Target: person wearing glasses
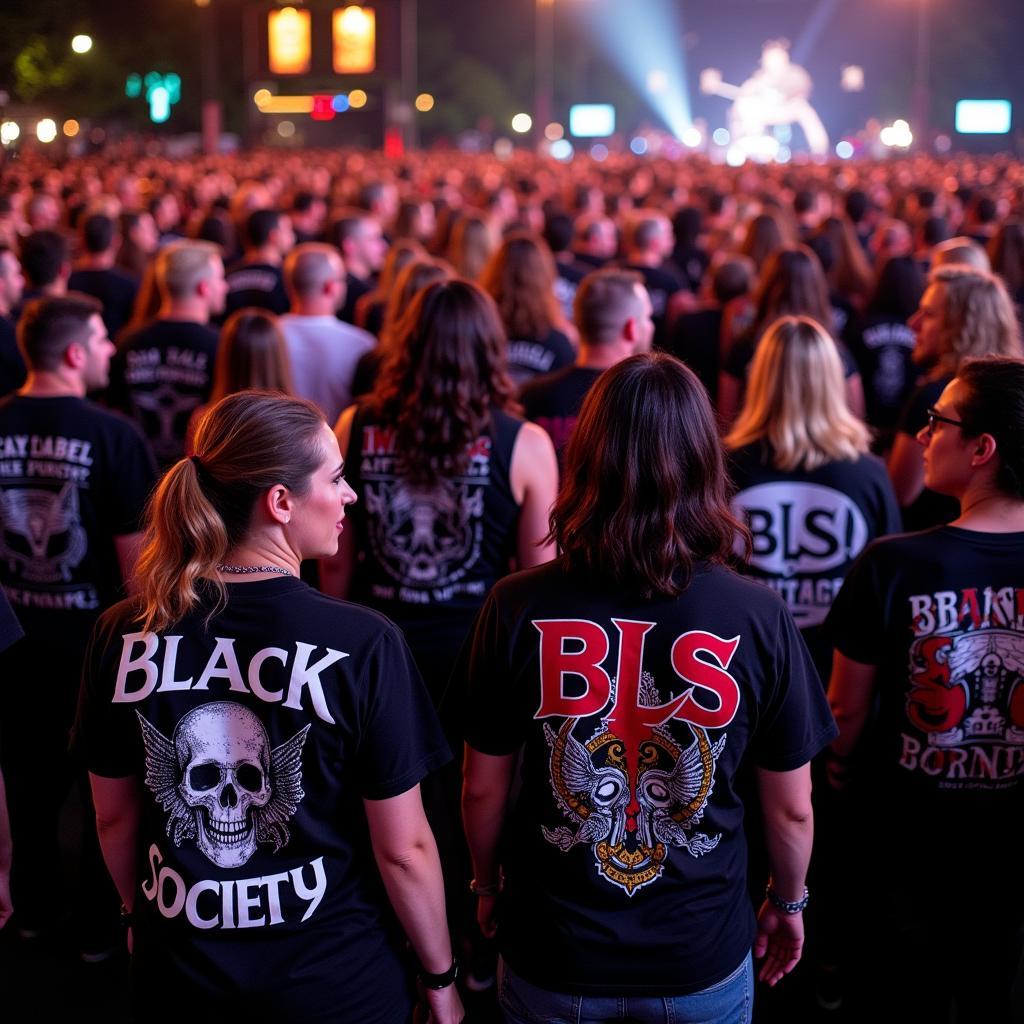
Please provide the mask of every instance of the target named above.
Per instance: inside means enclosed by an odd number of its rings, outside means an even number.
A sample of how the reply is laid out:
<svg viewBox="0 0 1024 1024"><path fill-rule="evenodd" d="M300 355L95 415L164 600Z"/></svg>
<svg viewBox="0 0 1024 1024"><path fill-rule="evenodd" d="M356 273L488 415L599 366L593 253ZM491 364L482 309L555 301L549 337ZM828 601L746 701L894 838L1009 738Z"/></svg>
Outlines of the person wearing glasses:
<svg viewBox="0 0 1024 1024"><path fill-rule="evenodd" d="M902 513L904 529L921 529L951 521L959 512L953 498L938 494L925 483L922 453L916 439L926 423L926 410L934 405L965 359L989 354L1016 357L1024 354L1013 304L1002 281L991 273L963 264L949 264L933 269L916 313L908 322L917 339L910 358L923 374L900 417L887 466Z"/></svg>
<svg viewBox="0 0 1024 1024"><path fill-rule="evenodd" d="M955 998L959 1021L1009 1022L1011 983L1019 960L1024 891L1016 834L1024 802L1024 359L992 357L965 361L929 409L917 439L922 448L924 486L959 501L960 514L950 525L875 541L854 564L826 622L837 650L828 695L840 732L831 747L830 780L849 795L850 911L862 924L852 930L852 948L869 949L873 974L893 972L886 994L900 1019L943 1020Z"/></svg>

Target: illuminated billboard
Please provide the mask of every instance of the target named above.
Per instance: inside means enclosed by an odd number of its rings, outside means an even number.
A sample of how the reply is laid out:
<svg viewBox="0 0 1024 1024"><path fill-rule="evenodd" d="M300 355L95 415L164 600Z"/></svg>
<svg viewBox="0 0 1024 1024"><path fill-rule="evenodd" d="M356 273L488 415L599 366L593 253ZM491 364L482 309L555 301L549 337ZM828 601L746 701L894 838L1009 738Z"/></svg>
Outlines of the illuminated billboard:
<svg viewBox="0 0 1024 1024"><path fill-rule="evenodd" d="M581 138L601 138L611 136L615 131L615 107L610 104L578 104L571 106L569 115L570 133L574 136Z"/></svg>
<svg viewBox="0 0 1024 1024"><path fill-rule="evenodd" d="M336 74L363 74L373 72L376 66L376 15L374 9L351 5L344 8L335 9L332 15L333 69Z"/></svg>
<svg viewBox="0 0 1024 1024"><path fill-rule="evenodd" d="M311 16L309 11L286 7L268 13L268 35L269 69L272 74L287 75L309 74L311 64Z"/></svg>
<svg viewBox="0 0 1024 1024"><path fill-rule="evenodd" d="M955 128L958 133L967 134L1009 134L1011 123L1011 103L1006 100L971 100L965 99L957 102L955 110Z"/></svg>

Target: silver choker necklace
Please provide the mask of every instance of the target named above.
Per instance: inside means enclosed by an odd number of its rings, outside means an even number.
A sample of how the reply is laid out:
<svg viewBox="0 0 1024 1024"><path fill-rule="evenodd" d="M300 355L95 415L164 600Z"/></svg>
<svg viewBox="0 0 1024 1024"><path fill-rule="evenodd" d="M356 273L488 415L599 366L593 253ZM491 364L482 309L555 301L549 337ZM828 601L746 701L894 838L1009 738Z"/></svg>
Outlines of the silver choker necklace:
<svg viewBox="0 0 1024 1024"><path fill-rule="evenodd" d="M277 566L266 565L246 566L223 564L217 564L216 571L224 573L241 575L259 573L274 573L284 575L290 577L294 575L290 570Z"/></svg>

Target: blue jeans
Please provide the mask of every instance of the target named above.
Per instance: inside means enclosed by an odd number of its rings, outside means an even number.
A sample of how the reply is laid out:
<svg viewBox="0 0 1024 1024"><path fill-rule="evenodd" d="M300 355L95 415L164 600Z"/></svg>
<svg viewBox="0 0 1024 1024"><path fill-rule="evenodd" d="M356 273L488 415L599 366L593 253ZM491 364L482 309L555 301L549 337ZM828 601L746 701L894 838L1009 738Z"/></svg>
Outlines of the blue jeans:
<svg viewBox="0 0 1024 1024"><path fill-rule="evenodd" d="M735 970L719 982L698 992L681 996L656 997L652 996L582 996L551 992L533 985L512 972L503 960L499 960L498 997L507 1024L604 1024L616 1021L627 1021L631 1024L750 1024L753 1004L753 971L752 958L749 954Z"/></svg>

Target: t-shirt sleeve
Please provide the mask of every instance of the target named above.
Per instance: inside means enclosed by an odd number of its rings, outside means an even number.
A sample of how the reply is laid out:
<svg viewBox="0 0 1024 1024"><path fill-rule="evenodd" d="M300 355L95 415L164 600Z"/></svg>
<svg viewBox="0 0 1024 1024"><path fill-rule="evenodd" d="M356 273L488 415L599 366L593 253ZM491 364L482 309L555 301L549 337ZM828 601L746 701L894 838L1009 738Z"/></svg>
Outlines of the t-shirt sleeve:
<svg viewBox="0 0 1024 1024"><path fill-rule="evenodd" d="M145 505L157 479L157 470L155 460L148 443L133 424L125 423L123 427L123 434L118 448L117 471L118 478L110 496L113 535L118 536L136 533L142 529Z"/></svg>
<svg viewBox="0 0 1024 1024"><path fill-rule="evenodd" d="M494 756L504 756L518 751L525 740L525 721L521 705L522 693L517 697L511 666L510 636L497 601L492 592L481 609L470 637L463 647L455 672L453 691L465 694L463 728L465 741L476 750Z"/></svg>
<svg viewBox="0 0 1024 1024"><path fill-rule="evenodd" d="M0 589L0 651L5 650L24 635L24 631L12 610L2 589Z"/></svg>
<svg viewBox="0 0 1024 1024"><path fill-rule="evenodd" d="M885 630L885 618L883 596L878 577L878 548L872 544L862 552L849 571L839 592L834 599L825 623L825 631L833 646L846 657L863 664L876 665L882 661Z"/></svg>
<svg viewBox="0 0 1024 1024"><path fill-rule="evenodd" d="M140 733L133 705L113 703L113 675L116 670L113 652L117 646L113 641L120 640L119 632L109 614L99 620L93 630L84 658L76 718L71 735L71 750L76 759L87 771L102 777L119 778L137 775L145 757L140 749Z"/></svg>
<svg viewBox="0 0 1024 1024"><path fill-rule="evenodd" d="M805 643L788 610L782 607L777 631L778 645L771 666L774 678L768 681L768 697L759 711L759 719L750 747L752 759L757 766L772 771L791 771L808 762L838 734L821 682Z"/></svg>
<svg viewBox="0 0 1024 1024"><path fill-rule="evenodd" d="M389 627L380 638L367 661L367 698L360 724L358 744L359 783L361 794L365 799L378 800L397 796L411 789L431 772L451 760L451 753L445 740L435 711L406 643L395 627Z"/></svg>

